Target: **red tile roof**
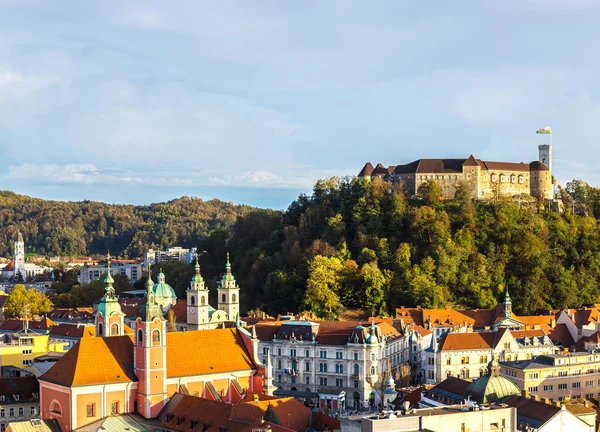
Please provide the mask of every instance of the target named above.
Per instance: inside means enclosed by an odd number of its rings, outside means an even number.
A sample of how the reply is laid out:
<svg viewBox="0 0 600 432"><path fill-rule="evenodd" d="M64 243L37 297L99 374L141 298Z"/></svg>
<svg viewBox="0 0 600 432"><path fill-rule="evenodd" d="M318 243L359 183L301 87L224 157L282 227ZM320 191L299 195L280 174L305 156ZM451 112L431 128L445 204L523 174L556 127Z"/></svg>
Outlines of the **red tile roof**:
<svg viewBox="0 0 600 432"><path fill-rule="evenodd" d="M51 327L49 334L56 337L65 337L78 338L95 336L95 325L61 324Z"/></svg>
<svg viewBox="0 0 600 432"><path fill-rule="evenodd" d="M35 402L39 401L39 384L37 378L32 375L27 376L7 378L0 378L0 395L5 396L6 400L1 404L22 404L25 402Z"/></svg>
<svg viewBox="0 0 600 432"><path fill-rule="evenodd" d="M28 320L28 328L34 330L49 330L52 326L56 325L53 321L47 318L42 318L41 320L31 319ZM0 325L0 330L5 331L19 331L23 330L24 321L17 319L10 319L1 324Z"/></svg>
<svg viewBox="0 0 600 432"><path fill-rule="evenodd" d="M489 348L493 348L495 340L496 332L475 332L471 333L449 333L443 336L441 342L441 350L461 350Z"/></svg>

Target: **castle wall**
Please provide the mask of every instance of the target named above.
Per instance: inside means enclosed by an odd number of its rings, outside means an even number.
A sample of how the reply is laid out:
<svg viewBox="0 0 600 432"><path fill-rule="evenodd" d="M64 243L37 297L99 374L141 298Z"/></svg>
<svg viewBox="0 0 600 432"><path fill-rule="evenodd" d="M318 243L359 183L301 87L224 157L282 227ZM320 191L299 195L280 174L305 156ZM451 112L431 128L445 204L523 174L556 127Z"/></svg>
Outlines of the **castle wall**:
<svg viewBox="0 0 600 432"><path fill-rule="evenodd" d="M493 199L499 196L512 196L522 194L532 195L530 187L530 172L526 171L506 171L490 170L482 172L478 179L479 191L480 191L479 198L486 199Z"/></svg>
<svg viewBox="0 0 600 432"><path fill-rule="evenodd" d="M416 175L416 193L419 193L419 187L431 180L436 181L440 186L442 197L446 199L453 199L456 189L463 179L463 175L459 173L446 174L424 173Z"/></svg>

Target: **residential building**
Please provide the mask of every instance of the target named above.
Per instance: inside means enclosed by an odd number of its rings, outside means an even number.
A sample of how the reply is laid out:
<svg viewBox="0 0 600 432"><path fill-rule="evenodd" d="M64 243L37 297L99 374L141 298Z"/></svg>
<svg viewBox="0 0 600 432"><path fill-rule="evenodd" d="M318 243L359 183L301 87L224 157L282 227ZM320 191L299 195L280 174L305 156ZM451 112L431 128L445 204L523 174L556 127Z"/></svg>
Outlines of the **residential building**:
<svg viewBox="0 0 600 432"><path fill-rule="evenodd" d="M555 352L556 348L546 333L542 330L511 330L504 328L489 332L457 333L446 333L438 342L434 336L431 346L427 351L427 364L425 365L426 383L433 384L452 376L468 379L484 376L490 363L495 360L506 361L531 359L542 354L551 354Z"/></svg>
<svg viewBox="0 0 600 432"><path fill-rule="evenodd" d="M538 160L530 163L517 163L484 161L476 158L471 155L466 159L420 159L404 165L396 165L385 168L381 163L374 167L371 163L367 163L359 173L357 177L367 180L372 180L376 178L394 182L402 182L410 194L414 195L419 193L419 188L429 181L434 181L439 184L443 198L453 198L458 186L464 183L470 187L473 199L494 199L500 196L511 196L525 194L546 199L553 199L553 187L554 181L551 170L552 160L552 147L546 144L538 146Z"/></svg>
<svg viewBox="0 0 600 432"><path fill-rule="evenodd" d="M361 432L394 432L417 431L444 432L450 431L475 432L502 431L507 432L516 430L517 420L516 408L499 405L491 405L483 409L477 406L465 407L461 405L439 407L408 410L396 412L390 412L375 416L366 417L361 419Z"/></svg>
<svg viewBox="0 0 600 432"><path fill-rule="evenodd" d="M16 378L0 378L0 432L5 432L10 422L39 418L39 407L40 401L38 380L33 376L25 376Z"/></svg>
<svg viewBox="0 0 600 432"><path fill-rule="evenodd" d="M81 283L88 283L101 279L108 273L109 269L113 277L118 274L125 276L133 283L135 283L142 278L143 272L143 264L135 260L111 260L111 265L105 264L106 265L85 266L80 268L78 280Z"/></svg>
<svg viewBox="0 0 600 432"><path fill-rule="evenodd" d="M572 353L563 353L542 355L526 360L502 362L502 375L508 377L516 382L520 388L538 396L556 401L573 400L584 398L600 397L600 353L574 352Z"/></svg>
<svg viewBox="0 0 600 432"><path fill-rule="evenodd" d="M324 408L328 408L335 412L350 407L365 407L383 404L385 400L386 381L392 373L391 359L400 349L400 343L406 340L390 323L382 320L372 320L370 325L357 322L342 322L298 320L282 316L283 320L259 322L252 327L259 340L259 357L264 365L272 360L274 384L277 388L276 396L292 396L318 403Z"/></svg>
<svg viewBox="0 0 600 432"><path fill-rule="evenodd" d="M197 256L197 248L186 249L181 247L172 247L162 251L150 249L144 254L144 267L148 267L148 265L155 265L162 262L179 261L191 264Z"/></svg>
<svg viewBox="0 0 600 432"><path fill-rule="evenodd" d="M4 334L0 335L0 366L12 366L22 368L32 365L35 357L47 354L50 352L64 352L68 350L68 343L51 341L49 335L20 332L18 333Z"/></svg>
<svg viewBox="0 0 600 432"><path fill-rule="evenodd" d="M259 340L242 328L178 332L167 332L163 309L157 301L151 278L146 285L146 300L139 310L133 335L125 334L124 316L115 298L112 276L105 277L106 292L99 305L96 320L96 337L83 337L40 378L41 406L41 419L56 419L64 432L101 420L110 415L136 412L145 418L155 418L174 393L180 392L232 403L238 401L245 391L268 393L271 388L271 371L263 366L256 356Z"/></svg>
<svg viewBox="0 0 600 432"><path fill-rule="evenodd" d="M230 431L268 431L267 427L276 432L278 427L283 428L281 432L294 431L340 431L340 421L325 414L314 412L303 404L292 397L280 398L256 394L249 392L241 400L234 404L201 398L179 393L174 395L160 414L159 419L165 429L181 432L187 432L194 429L197 424L210 425L215 430Z"/></svg>

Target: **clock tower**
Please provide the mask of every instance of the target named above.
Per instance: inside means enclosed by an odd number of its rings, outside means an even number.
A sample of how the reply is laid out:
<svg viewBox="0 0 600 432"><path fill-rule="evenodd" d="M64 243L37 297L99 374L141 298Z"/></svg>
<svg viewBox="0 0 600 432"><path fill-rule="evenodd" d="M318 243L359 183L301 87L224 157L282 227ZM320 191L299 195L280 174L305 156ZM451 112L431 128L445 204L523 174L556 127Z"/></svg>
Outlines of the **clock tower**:
<svg viewBox="0 0 600 432"><path fill-rule="evenodd" d="M552 146L548 144L542 144L544 145L539 145L538 150L539 148L539 162L542 162L552 173Z"/></svg>

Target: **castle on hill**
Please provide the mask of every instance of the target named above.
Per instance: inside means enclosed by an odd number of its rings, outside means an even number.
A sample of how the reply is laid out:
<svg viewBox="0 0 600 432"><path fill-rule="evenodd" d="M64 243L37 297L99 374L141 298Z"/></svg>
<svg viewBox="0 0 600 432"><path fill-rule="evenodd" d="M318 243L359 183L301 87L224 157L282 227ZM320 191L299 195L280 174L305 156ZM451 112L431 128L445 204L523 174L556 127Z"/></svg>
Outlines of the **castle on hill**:
<svg viewBox="0 0 600 432"><path fill-rule="evenodd" d="M492 199L501 196L512 196L525 194L544 199L553 199L552 152L552 145L545 144L538 147L539 160L528 163L497 162L485 161L476 158L472 155L465 159L419 159L404 165L393 165L386 168L380 163L374 167L369 161L359 173L358 177L365 180L372 180L378 178L388 181L403 183L411 195L417 195L421 186L431 180L439 184L443 198L452 199L459 184L465 183L470 187L472 197L478 199Z"/></svg>

